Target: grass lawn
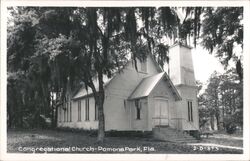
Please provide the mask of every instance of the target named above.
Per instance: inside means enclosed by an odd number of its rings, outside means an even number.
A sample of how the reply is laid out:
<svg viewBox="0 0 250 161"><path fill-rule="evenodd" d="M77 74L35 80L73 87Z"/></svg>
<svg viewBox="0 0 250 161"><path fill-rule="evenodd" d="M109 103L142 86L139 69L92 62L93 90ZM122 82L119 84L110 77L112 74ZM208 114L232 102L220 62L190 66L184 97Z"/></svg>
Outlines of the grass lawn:
<svg viewBox="0 0 250 161"><path fill-rule="evenodd" d="M67 131L45 130L38 129L34 130L12 130L7 131L7 153L45 153L46 150L48 154L49 153L152 153L175 154L196 154L201 153L206 154L210 153L217 154L223 154L227 153L238 154L242 153L244 151L241 149L237 149L225 147L217 147L217 148L213 145L203 146L202 143L214 143L222 145L235 146L242 147L242 139L235 139L232 143L232 139L224 136L223 140L217 137L213 137L200 141L198 145L194 145L183 143L176 143L160 141L155 140L150 138L128 137L106 137L104 143L100 144L96 142L96 137L90 135L86 132L73 132ZM230 145L228 143L231 139Z"/></svg>

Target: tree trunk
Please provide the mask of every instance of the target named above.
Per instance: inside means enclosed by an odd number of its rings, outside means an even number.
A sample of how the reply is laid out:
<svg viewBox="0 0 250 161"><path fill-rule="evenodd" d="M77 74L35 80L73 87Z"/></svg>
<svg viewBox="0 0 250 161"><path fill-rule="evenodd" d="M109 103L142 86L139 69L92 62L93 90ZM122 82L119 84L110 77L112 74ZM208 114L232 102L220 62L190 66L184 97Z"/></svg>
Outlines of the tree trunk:
<svg viewBox="0 0 250 161"><path fill-rule="evenodd" d="M14 111L17 111L12 109L17 106L12 106L15 105L15 103L11 104L9 104L11 103L7 104L7 120L8 118L7 126L8 128L12 128L12 125L14 117ZM14 100L13 101L14 103Z"/></svg>
<svg viewBox="0 0 250 161"><path fill-rule="evenodd" d="M211 114L210 119L211 129L214 130L214 116L212 115Z"/></svg>
<svg viewBox="0 0 250 161"><path fill-rule="evenodd" d="M220 118L219 114L214 115L216 116L217 123L216 121L217 125L217 130L221 130L220 122Z"/></svg>
<svg viewBox="0 0 250 161"><path fill-rule="evenodd" d="M99 142L103 143L105 135L105 126L104 109L104 99L105 95L104 88L103 77L102 72L99 72L98 75L99 87L99 91L97 95L97 99L95 100L97 100L98 112L99 125L98 132L98 139L97 137L98 142Z"/></svg>
<svg viewBox="0 0 250 161"><path fill-rule="evenodd" d="M56 122L55 118L54 105L52 102L51 113L51 127L54 128L55 128L55 120Z"/></svg>
<svg viewBox="0 0 250 161"><path fill-rule="evenodd" d="M7 113L8 117L8 123L7 127L10 128L12 127L12 121L13 117L12 116L12 112L9 112Z"/></svg>
<svg viewBox="0 0 250 161"><path fill-rule="evenodd" d="M105 133L105 123L104 114L104 110L103 106L104 102L102 98L103 98L104 94L104 91L103 94L99 93L98 95L99 95L97 102L98 110L98 117L99 121L98 124L99 122L98 127L99 125L98 130L98 139L97 137L98 142L102 142L101 143L104 141Z"/></svg>
<svg viewBox="0 0 250 161"><path fill-rule="evenodd" d="M24 94L22 93L20 102L19 107L20 107L19 110L19 127L22 128L23 128L23 113L24 115L23 110L25 105L24 100Z"/></svg>
<svg viewBox="0 0 250 161"><path fill-rule="evenodd" d="M55 116L54 120L55 118L54 123L54 128L58 127L57 126L58 120L58 106L56 106L55 109ZM54 110L53 109L53 111L54 111Z"/></svg>
<svg viewBox="0 0 250 161"><path fill-rule="evenodd" d="M19 127L22 128L23 128L23 116L22 105L19 105L20 109L19 110Z"/></svg>

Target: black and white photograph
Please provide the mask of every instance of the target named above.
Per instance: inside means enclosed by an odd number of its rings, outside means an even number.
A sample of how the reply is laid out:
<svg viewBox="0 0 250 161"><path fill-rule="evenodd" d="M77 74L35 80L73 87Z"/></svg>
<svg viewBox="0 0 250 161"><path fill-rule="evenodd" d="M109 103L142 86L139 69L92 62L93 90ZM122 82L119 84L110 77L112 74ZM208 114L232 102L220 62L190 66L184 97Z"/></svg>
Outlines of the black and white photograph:
<svg viewBox="0 0 250 161"><path fill-rule="evenodd" d="M1 138L1 144L6 144L5 154L72 154L145 154L146 158L152 154L178 154L236 155L248 154L245 148L249 148L245 139L249 133L249 119L245 122L248 111L245 101L245 75L246 71L245 50L245 14L246 6L237 4L233 6L177 5L144 5L143 1L138 5L133 6L133 1L126 5L107 6L97 1L98 6L78 5L61 6L53 5L14 5L5 5L6 22L1 24L6 26L5 36L6 48L5 52L1 52L1 65L5 60L4 77L2 72L1 78L7 78L0 84L6 88L5 103L1 102L1 112L5 115L3 120L6 128L1 128L1 133L5 133L5 143Z"/></svg>

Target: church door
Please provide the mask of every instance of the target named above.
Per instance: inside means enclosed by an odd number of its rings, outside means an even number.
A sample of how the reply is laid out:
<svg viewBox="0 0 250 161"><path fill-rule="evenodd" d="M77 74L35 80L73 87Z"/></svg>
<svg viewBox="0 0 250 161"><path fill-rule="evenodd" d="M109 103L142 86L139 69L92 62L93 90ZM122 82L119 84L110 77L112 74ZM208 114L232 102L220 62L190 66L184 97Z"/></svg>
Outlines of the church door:
<svg viewBox="0 0 250 161"><path fill-rule="evenodd" d="M168 118L169 113L168 100L163 98L155 98L154 114L153 117L154 126L165 126L169 125L169 116Z"/></svg>

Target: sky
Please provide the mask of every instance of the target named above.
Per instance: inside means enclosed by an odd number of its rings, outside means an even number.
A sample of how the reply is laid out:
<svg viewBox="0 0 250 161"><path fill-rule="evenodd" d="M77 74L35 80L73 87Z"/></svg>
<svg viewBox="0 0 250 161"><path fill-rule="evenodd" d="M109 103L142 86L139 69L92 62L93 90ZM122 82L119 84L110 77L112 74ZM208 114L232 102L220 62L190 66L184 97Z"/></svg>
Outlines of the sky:
<svg viewBox="0 0 250 161"><path fill-rule="evenodd" d="M193 61L195 76L196 80L198 80L202 82L202 83L206 83L210 76L214 71L217 71L219 73L223 73L224 71L223 67L220 63L218 59L213 55L208 53L210 52L204 49L203 48L203 47L198 44L197 44L196 48L193 48L192 51ZM185 14L184 10L183 10L180 8L176 10L176 12L181 20L182 21L184 20Z"/></svg>
<svg viewBox="0 0 250 161"><path fill-rule="evenodd" d="M224 69L220 62L219 61L214 55L211 54L210 55L208 50L203 49L203 47L198 44L197 44L196 48L193 48L192 50L193 62L195 75L195 79L198 80L203 83L206 83L210 76L214 71L217 71L219 73L224 73ZM180 8L176 10L176 12L181 20L182 21L184 20L185 14L184 10L183 10Z"/></svg>
<svg viewBox="0 0 250 161"><path fill-rule="evenodd" d="M224 71L223 67L220 63L218 59L213 55L209 54L209 52L201 47L202 46L197 45L197 47L192 49L193 62L195 75L196 80L198 80L202 82L202 83L206 83L206 82L209 78L211 74L215 71L220 72L218 73L223 73Z"/></svg>

